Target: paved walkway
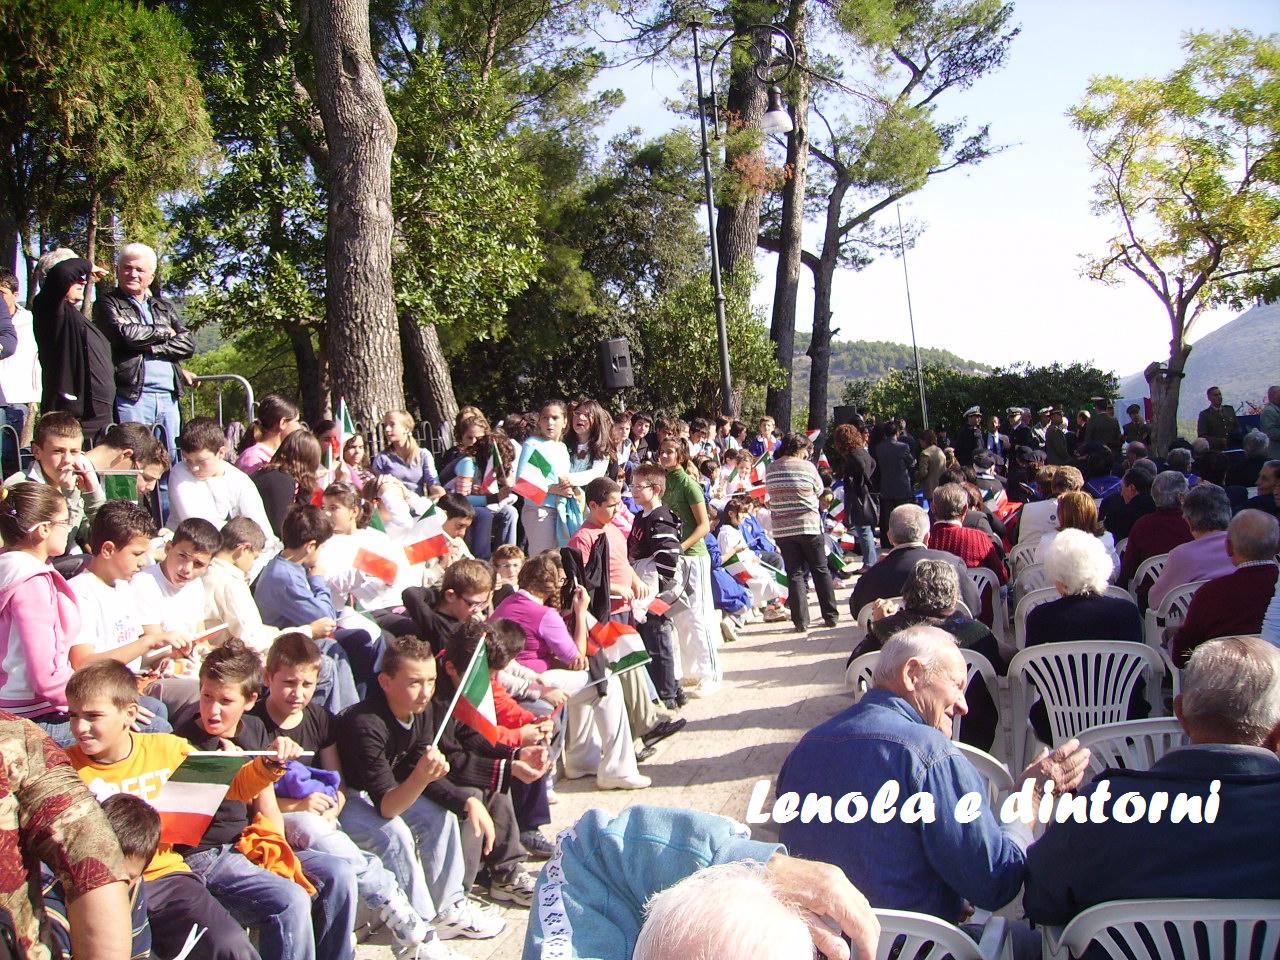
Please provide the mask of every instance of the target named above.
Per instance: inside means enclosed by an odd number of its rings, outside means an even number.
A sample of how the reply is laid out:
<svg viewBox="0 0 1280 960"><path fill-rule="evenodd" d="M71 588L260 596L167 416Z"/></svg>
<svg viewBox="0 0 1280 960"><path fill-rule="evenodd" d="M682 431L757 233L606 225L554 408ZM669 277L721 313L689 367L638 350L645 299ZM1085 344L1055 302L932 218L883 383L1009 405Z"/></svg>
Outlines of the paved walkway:
<svg viewBox="0 0 1280 960"><path fill-rule="evenodd" d="M761 778L773 781L793 744L807 730L830 717L849 703L843 688L844 663L852 643L852 623L847 613L848 590L839 590L842 623L834 629L812 629L805 637L792 632L790 622L751 625L739 641L720 647L726 678L721 692L709 700L691 700L680 713L690 721L684 731L661 744L657 754L640 768L654 780L650 788L639 791L599 791L591 778L557 784L559 802L552 807L553 824L543 830L550 836L573 823L585 811L594 807L617 812L635 803L696 808L744 821L752 787ZM485 942L450 941L459 952L476 959L517 960L521 957L527 910L503 909L509 925L500 937ZM358 960L388 960L392 955L383 932L358 948ZM772 839L761 827L754 827L757 838ZM815 603L810 619L821 625Z"/></svg>

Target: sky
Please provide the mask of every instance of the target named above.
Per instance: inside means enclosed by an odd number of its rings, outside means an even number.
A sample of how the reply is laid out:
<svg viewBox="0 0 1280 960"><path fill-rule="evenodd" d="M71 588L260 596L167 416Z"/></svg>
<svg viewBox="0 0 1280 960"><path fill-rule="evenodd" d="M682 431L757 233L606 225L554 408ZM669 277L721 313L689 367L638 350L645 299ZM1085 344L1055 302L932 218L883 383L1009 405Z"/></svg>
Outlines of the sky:
<svg viewBox="0 0 1280 960"><path fill-rule="evenodd" d="M1112 225L1090 214L1092 177L1082 135L1071 127L1065 111L1080 100L1091 77L1107 73L1129 77L1165 75L1182 61L1181 38L1186 31L1246 28L1262 34L1280 31L1280 2L1272 0L1023 0L1015 3L1015 20L1022 26L1003 69L939 100L942 116L990 124L992 141L1008 148L977 166L942 174L900 204L904 220L921 220L927 228L906 257L918 343L989 364L1090 361L1123 377L1168 356L1169 322L1155 295L1137 280L1110 287L1081 276L1081 254L1104 250ZM837 339L911 341L902 260L888 255L861 272L841 271L834 284L833 321ZM655 135L679 122L664 104L692 79L691 65L645 65L607 70L599 85L623 89L627 99L603 133L603 138L633 125ZM755 302L767 309L772 300L775 257L760 255ZM1235 317L1231 311L1204 312L1191 333L1193 341ZM811 329L812 284L806 271L801 280L798 329Z"/></svg>

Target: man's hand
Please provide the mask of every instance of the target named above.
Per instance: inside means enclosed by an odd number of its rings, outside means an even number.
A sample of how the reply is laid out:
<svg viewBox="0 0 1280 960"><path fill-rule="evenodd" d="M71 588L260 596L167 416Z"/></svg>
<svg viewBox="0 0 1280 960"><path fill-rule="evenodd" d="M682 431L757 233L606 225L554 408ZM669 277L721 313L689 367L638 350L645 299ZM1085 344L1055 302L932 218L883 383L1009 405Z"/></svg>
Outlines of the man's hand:
<svg viewBox="0 0 1280 960"><path fill-rule="evenodd" d="M85 456L79 455L73 462L73 474L76 486L82 493L92 492L98 488L97 474L91 462Z"/></svg>
<svg viewBox="0 0 1280 960"><path fill-rule="evenodd" d="M465 808L467 819L475 836L483 839L482 850L483 855L487 856L492 852L495 838L495 829L491 816L481 801L475 797L471 797L466 801Z"/></svg>
<svg viewBox="0 0 1280 960"><path fill-rule="evenodd" d="M152 722L155 718L156 714L140 704L137 704L137 717L133 725L134 730L140 732Z"/></svg>
<svg viewBox="0 0 1280 960"><path fill-rule="evenodd" d="M1081 747L1078 740L1073 738L1052 751L1044 749L1016 781L1020 784L1034 778L1036 795L1042 794L1045 781L1054 781L1055 793L1061 794L1075 789L1083 780L1091 754L1089 750Z"/></svg>
<svg viewBox="0 0 1280 960"><path fill-rule="evenodd" d="M633 595L635 599L641 600L650 597L655 593L655 589L642 579L636 578L633 584Z"/></svg>
<svg viewBox="0 0 1280 960"><path fill-rule="evenodd" d="M431 746L424 753L416 765L416 771L425 778L427 784L437 781L446 775L450 771L450 766L443 754L437 747Z"/></svg>
<svg viewBox="0 0 1280 960"><path fill-rule="evenodd" d="M824 922L828 917L849 937L858 957L864 960L875 957L880 930L879 923L862 893L850 883L842 870L829 864L803 860L777 852L766 864L766 869L775 884L780 897L804 909L814 946L831 960L850 960L850 950L838 933Z"/></svg>
<svg viewBox="0 0 1280 960"><path fill-rule="evenodd" d="M310 631L313 639L317 639L332 636L336 629L336 622L331 618L323 617L313 621L310 625Z"/></svg>

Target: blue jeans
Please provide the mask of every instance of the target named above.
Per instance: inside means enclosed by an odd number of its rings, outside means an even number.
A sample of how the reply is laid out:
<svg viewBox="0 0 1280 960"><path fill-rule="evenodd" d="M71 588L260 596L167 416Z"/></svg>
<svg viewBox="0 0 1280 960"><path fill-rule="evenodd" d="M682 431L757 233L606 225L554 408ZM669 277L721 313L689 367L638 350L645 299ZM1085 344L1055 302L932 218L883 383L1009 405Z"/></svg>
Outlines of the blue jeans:
<svg viewBox="0 0 1280 960"><path fill-rule="evenodd" d="M151 427L158 423L164 426L166 436L165 440L171 459L176 458L176 444L181 425L180 412L177 398L173 393L144 390L136 402L130 403L118 399L116 403L117 422L135 422Z"/></svg>
<svg viewBox="0 0 1280 960"><path fill-rule="evenodd" d="M514 505L508 503L499 510L493 511L493 541L495 546L505 544L517 544L517 527L519 519L519 513Z"/></svg>
<svg viewBox="0 0 1280 960"><path fill-rule="evenodd" d="M318 814L307 811L284 813L287 840L293 849L318 851L340 859L353 867L358 894L375 911L388 904L399 890L399 885L394 875L373 855L361 850L339 826ZM429 922L432 916L423 918Z"/></svg>
<svg viewBox="0 0 1280 960"><path fill-rule="evenodd" d="M464 861L459 824L456 816L424 797L420 797L398 817L386 819L374 808L367 794L347 789L346 803L339 817L343 829L360 848L375 856L394 876L415 910L425 918L432 919L464 900Z"/></svg>
<svg viewBox="0 0 1280 960"><path fill-rule="evenodd" d="M877 538L874 527L870 525L850 526L849 531L857 540L865 567L869 567L877 562L878 558Z"/></svg>
<svg viewBox="0 0 1280 960"><path fill-rule="evenodd" d="M194 874L203 879L210 893L239 923L258 928L262 960L314 960L318 957L350 960L354 956L351 933L355 916L355 877L349 865L334 857L315 851L298 851L307 878L318 888L314 903L300 885L257 866L229 845L189 854L186 861Z"/></svg>
<svg viewBox="0 0 1280 960"><path fill-rule="evenodd" d="M0 460L5 478L21 469L20 456L20 442L28 411L27 404L2 404L0 408L0 422L12 428L13 433L6 429L3 433L3 439L0 445Z"/></svg>

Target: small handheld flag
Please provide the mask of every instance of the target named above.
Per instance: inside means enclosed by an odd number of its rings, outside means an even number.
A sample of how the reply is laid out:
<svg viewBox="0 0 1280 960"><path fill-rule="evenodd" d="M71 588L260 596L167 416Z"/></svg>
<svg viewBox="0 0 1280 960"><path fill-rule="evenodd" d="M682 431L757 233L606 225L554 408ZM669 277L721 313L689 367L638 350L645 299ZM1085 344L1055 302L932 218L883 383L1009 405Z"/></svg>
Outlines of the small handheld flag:
<svg viewBox="0 0 1280 960"><path fill-rule="evenodd" d="M437 746L446 725L451 717L469 726L485 737L492 746L497 744L499 734L488 663L486 644L482 639L477 645L452 701L436 731L432 746Z"/></svg>
<svg viewBox="0 0 1280 960"><path fill-rule="evenodd" d="M139 498L139 483L142 473L137 470L105 470L100 473L105 500L125 500L137 502Z"/></svg>
<svg viewBox="0 0 1280 960"><path fill-rule="evenodd" d="M650 662L651 658L647 652L639 635L635 628L619 621L609 620L604 622L594 621L589 628L588 652L593 653L599 650L603 650L612 673L617 674L642 666Z"/></svg>
<svg viewBox="0 0 1280 960"><path fill-rule="evenodd" d="M240 769L253 758L250 754L226 752L189 754L169 777L151 803L161 816L161 842L178 845L194 846L199 843Z"/></svg>
<svg viewBox="0 0 1280 960"><path fill-rule="evenodd" d="M443 527L444 520L443 512L434 507L416 521L406 537L406 544L404 550L407 561L411 565L423 563L435 557L445 556L448 552L448 540Z"/></svg>
<svg viewBox="0 0 1280 960"><path fill-rule="evenodd" d="M500 484L500 478L505 478L505 472L498 444L491 439L491 457L480 486L481 491L487 494L492 494L498 491Z"/></svg>
<svg viewBox="0 0 1280 960"><path fill-rule="evenodd" d="M381 580L389 585L395 582L397 570L397 565L393 560L361 547L356 553L353 563L355 569Z"/></svg>
<svg viewBox="0 0 1280 960"><path fill-rule="evenodd" d="M521 468L513 490L538 505L543 505L556 478L554 469L541 451L534 449Z"/></svg>
<svg viewBox="0 0 1280 960"><path fill-rule="evenodd" d="M750 582L753 576L751 571L743 559L738 553L735 553L723 561L724 570L730 574L738 583L746 584Z"/></svg>

